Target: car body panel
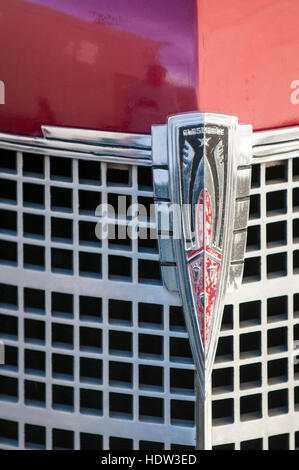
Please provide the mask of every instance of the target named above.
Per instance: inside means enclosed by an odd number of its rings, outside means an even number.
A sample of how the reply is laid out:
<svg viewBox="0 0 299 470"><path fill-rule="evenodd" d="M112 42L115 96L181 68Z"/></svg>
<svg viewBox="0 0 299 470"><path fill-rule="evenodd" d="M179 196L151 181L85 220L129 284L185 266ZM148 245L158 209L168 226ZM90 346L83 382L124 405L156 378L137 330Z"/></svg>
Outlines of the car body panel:
<svg viewBox="0 0 299 470"><path fill-rule="evenodd" d="M223 3L216 0L198 0L199 79L198 98L199 110L210 111L237 115L240 122L251 123L254 130L259 130L299 125L299 104L292 104L291 94L297 91L290 87L295 80L299 80L299 31L298 27L299 9L299 2L292 0L253 0L249 2L234 0L227 0Z"/></svg>
<svg viewBox="0 0 299 470"><path fill-rule="evenodd" d="M2 0L0 4L0 78L5 84L5 105L1 105L0 128L2 132L29 135L41 135L41 124L128 132L149 133L152 123L164 123L166 115L197 108L197 87L198 79L196 2L192 0L185 2L178 0L125 1L121 0L87 0L83 1L65 0Z"/></svg>
<svg viewBox="0 0 299 470"><path fill-rule="evenodd" d="M127 132L150 133L151 125L165 122L168 115L195 110L218 112L237 115L240 122L252 123L254 130L299 125L299 106L291 102L292 85L299 77L299 62L297 58L299 35L297 20L299 13L299 3L291 0L254 0L250 2L209 0L153 0L149 1L97 0L2 0L0 6L0 78L5 84L5 104L1 105L0 130L8 133L36 136L41 135L41 124Z"/></svg>

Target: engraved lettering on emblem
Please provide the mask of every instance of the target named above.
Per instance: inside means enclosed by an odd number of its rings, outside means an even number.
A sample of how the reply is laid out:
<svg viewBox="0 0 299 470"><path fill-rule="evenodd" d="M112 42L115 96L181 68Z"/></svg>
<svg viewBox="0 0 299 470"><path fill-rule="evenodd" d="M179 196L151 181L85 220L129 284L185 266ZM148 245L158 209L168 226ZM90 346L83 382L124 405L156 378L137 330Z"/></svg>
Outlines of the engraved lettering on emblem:
<svg viewBox="0 0 299 470"><path fill-rule="evenodd" d="M186 136L202 134L220 135L224 135L224 129L216 127L196 127L198 128L184 129L183 131L183 135Z"/></svg>

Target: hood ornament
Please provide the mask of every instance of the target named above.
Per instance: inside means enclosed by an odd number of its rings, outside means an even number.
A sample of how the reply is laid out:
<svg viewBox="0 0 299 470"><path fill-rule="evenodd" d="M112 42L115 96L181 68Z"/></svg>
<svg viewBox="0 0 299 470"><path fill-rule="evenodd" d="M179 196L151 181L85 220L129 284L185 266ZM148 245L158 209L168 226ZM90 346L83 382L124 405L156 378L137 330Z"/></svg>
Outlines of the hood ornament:
<svg viewBox="0 0 299 470"><path fill-rule="evenodd" d="M198 376L200 398L204 402L209 386L221 322L226 293L238 287L242 279L248 220L252 146L251 139L252 129L250 125L239 125L236 116L194 112L169 117L167 125L152 127L153 174L156 205L161 266L164 284L171 291L180 293L191 347ZM167 238L166 226L170 228Z"/></svg>

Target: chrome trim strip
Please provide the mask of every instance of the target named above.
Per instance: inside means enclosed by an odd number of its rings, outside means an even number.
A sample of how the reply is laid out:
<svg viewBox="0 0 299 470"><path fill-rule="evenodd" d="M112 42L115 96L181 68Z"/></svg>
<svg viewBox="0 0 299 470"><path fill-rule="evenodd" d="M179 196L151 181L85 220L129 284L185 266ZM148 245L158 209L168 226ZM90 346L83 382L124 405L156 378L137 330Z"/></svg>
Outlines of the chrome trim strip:
<svg viewBox="0 0 299 470"><path fill-rule="evenodd" d="M43 134L46 139L66 141L104 146L111 146L124 147L148 150L151 150L151 135L141 134L134 134L93 130L73 128L68 128L53 126L41 126Z"/></svg>
<svg viewBox="0 0 299 470"><path fill-rule="evenodd" d="M252 142L253 150L253 159L252 163L260 163L278 161L299 156L299 126L290 127L264 131L258 131L253 133L253 138Z"/></svg>
<svg viewBox="0 0 299 470"><path fill-rule="evenodd" d="M95 159L108 162L132 165L152 166L152 135L123 133L51 126L42 126L43 137L32 137L0 133L0 147L10 150L27 152L48 155L84 159ZM278 129L252 132L252 140L253 158L251 163L255 164L282 160L299 156L299 126L294 126ZM164 133L164 125L152 127L160 131ZM240 144L243 139L240 133ZM159 164L163 165L163 158ZM164 148L162 154L166 154ZM242 152L242 145L239 150Z"/></svg>
<svg viewBox="0 0 299 470"><path fill-rule="evenodd" d="M290 159L288 158L295 158L299 156L299 147L298 145L298 150L284 153L275 154L271 154L263 156L260 156L256 155L255 147L253 147L253 157L252 164L259 164L278 161Z"/></svg>
<svg viewBox="0 0 299 470"><path fill-rule="evenodd" d="M140 141L138 141L138 135L134 134L130 138L130 134L125 134L122 140L117 133L115 142L112 138L113 133L97 131L91 131L90 142L88 139L89 135L88 131L62 128L60 132L54 134L49 131L50 138L31 137L0 133L0 147L10 150L22 151L47 155L67 157L73 158L96 159L107 162L119 163L137 165L151 165L152 160L150 147L146 147L150 141L149 136L140 135ZM54 135L65 136L65 140L54 138ZM47 135L49 128L45 127L42 131ZM134 148L129 147L130 142L131 143L137 146ZM107 146L108 141L114 144ZM103 142L107 143L104 146Z"/></svg>
<svg viewBox="0 0 299 470"><path fill-rule="evenodd" d="M255 131L253 134L253 140L252 145L255 146L278 143L295 140L299 140L299 126L288 127L268 130L262 131Z"/></svg>

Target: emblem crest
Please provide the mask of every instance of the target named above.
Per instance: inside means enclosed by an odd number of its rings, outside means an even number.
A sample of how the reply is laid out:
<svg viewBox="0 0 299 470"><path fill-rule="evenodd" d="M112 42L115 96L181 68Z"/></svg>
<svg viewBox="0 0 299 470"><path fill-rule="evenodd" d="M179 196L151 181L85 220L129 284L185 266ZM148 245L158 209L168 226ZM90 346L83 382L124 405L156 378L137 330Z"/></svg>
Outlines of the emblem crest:
<svg viewBox="0 0 299 470"><path fill-rule="evenodd" d="M236 117L232 116L196 112L169 117L168 126L154 126L152 130L153 144L153 170L158 222L159 243L162 274L166 287L181 294L185 318L195 363L199 378L199 391L204 399L210 379L217 344L226 292L238 287L242 277L249 207L249 194L251 174L251 126L239 125ZM171 224L170 238L163 236L163 219L167 210L170 216Z"/></svg>

